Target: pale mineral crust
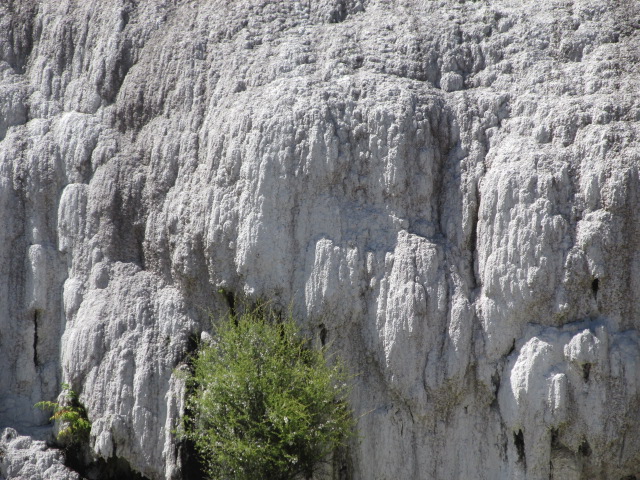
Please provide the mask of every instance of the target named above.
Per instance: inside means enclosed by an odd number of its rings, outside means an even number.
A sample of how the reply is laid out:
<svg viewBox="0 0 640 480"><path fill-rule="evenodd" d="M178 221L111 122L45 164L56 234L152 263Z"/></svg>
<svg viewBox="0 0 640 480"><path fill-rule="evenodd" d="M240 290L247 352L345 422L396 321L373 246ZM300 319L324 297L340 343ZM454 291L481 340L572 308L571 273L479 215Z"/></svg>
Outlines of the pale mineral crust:
<svg viewBox="0 0 640 480"><path fill-rule="evenodd" d="M175 433L184 404L183 376L177 373L213 316L227 312L231 298L270 299L276 308L291 309L305 330L343 357L355 375L352 399L360 435L334 463L332 478L361 480L494 479L616 480L640 478L640 4L634 0L107 0L0 0L0 425L29 436L49 420L33 403L56 399L63 381L79 394L92 422L91 447L97 458L120 458L150 480L183 478L182 456ZM0 476L9 468L36 476L60 464L55 452L13 432L0 446ZM25 449L48 458L19 466L17 449ZM77 477L56 469L56 479Z"/></svg>
<svg viewBox="0 0 640 480"><path fill-rule="evenodd" d="M64 454L56 449L47 448L45 441L35 440L29 436L21 436L14 428L5 428L0 433L0 480L16 479L43 480L81 480L80 475L64 466Z"/></svg>

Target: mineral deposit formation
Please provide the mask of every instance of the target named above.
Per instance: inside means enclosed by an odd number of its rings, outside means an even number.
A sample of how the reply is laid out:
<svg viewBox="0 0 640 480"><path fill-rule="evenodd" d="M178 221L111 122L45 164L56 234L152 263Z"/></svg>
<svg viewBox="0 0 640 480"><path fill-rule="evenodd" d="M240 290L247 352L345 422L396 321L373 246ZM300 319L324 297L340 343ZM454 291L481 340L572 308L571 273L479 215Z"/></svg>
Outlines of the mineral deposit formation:
<svg viewBox="0 0 640 480"><path fill-rule="evenodd" d="M277 308L290 308L306 333L329 344L356 375L351 399L360 435L334 461L329 478L359 480L616 480L640 477L640 1L629 0L0 0L0 428L0 477L57 480L80 478L64 464L63 453L44 444L54 436L46 413L32 407L39 400L55 401L64 381L78 393L92 423L88 456L152 480L190 479L188 448L174 434L184 407L185 389L180 370L199 337L210 330L209 315L223 315L235 298L270 299Z"/></svg>

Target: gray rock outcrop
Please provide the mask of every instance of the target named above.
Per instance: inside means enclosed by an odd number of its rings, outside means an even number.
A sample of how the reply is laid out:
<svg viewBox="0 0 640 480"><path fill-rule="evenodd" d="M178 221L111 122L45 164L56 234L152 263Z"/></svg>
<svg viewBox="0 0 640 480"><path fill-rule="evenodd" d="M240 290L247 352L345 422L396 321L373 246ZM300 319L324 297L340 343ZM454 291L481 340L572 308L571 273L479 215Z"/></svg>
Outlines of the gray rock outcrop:
<svg viewBox="0 0 640 480"><path fill-rule="evenodd" d="M0 425L27 435L48 421L32 404L56 398L63 380L79 393L92 422L91 447L98 458L122 458L148 479L179 479L182 466L174 433L183 405L184 389L177 370L208 323L208 313L223 314L231 297L269 298L285 308L290 304L307 333L330 341L357 375L352 401L361 433L333 477L367 480L476 478L481 479L615 479L640 477L640 101L640 6L633 0L416 1L412 0L209 1L165 0L0 0Z"/></svg>
<svg viewBox="0 0 640 480"><path fill-rule="evenodd" d="M77 473L64 466L64 454L58 450L49 448L43 440L35 440L31 437L18 435L17 430L10 428L4 428L0 434L0 480L19 479L42 480L78 480L82 479Z"/></svg>

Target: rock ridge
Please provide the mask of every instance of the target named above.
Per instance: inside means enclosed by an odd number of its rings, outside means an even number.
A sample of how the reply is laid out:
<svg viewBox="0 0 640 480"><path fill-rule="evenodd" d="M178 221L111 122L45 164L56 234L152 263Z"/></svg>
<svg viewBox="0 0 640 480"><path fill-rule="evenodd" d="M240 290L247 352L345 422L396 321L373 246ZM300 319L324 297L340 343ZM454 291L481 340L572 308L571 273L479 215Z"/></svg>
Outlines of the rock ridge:
<svg viewBox="0 0 640 480"><path fill-rule="evenodd" d="M273 299L275 306L291 306L306 332L329 341L358 375L352 400L362 438L333 469L334 479L640 479L640 303L640 150L637 139L640 126L640 6L631 0L454 1L364 0L256 1L122 0L100 4L83 0L0 0L0 241L0 425L4 429L0 473L58 479L79 477L62 466L59 455L37 443L48 418L31 405L56 398L63 380L79 393L92 422L90 447L98 459L121 459L149 479L180 479L185 470L174 433L184 403L179 369L197 338L209 329L208 317L227 313L227 296ZM16 461L24 448L39 452L34 467Z"/></svg>

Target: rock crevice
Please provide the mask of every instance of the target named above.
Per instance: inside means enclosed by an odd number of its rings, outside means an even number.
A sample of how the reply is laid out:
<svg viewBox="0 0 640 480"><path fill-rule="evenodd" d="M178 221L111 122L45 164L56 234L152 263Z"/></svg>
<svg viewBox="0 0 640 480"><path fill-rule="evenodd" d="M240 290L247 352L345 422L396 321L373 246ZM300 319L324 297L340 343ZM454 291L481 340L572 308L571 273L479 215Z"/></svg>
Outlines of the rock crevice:
<svg viewBox="0 0 640 480"><path fill-rule="evenodd" d="M99 5L81 1L0 1L0 305L0 425L37 438L48 419L31 405L55 398L63 380L78 392L92 422L91 449L98 458L126 464L149 479L178 479L191 468L173 432L184 407L184 385L175 373L194 339L210 327L207 317L226 313L236 298L268 298L281 308L291 307L304 328L342 354L357 376L352 400L362 438L334 468L355 479L544 478L616 480L640 474L639 367L640 292L639 197L640 62L637 2L603 2L594 0L517 2L326 0L308 2L127 0ZM34 467L42 478L75 478L72 472L42 473L58 462L44 446L21 446L12 432L3 444L12 453L0 459L0 475L17 468L15 452L26 447L53 458Z"/></svg>

